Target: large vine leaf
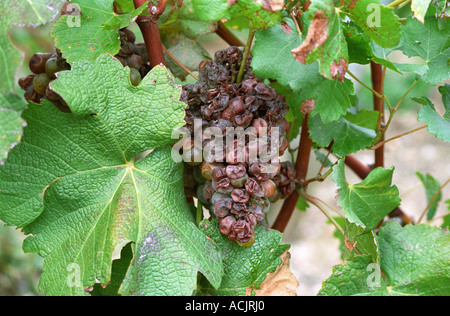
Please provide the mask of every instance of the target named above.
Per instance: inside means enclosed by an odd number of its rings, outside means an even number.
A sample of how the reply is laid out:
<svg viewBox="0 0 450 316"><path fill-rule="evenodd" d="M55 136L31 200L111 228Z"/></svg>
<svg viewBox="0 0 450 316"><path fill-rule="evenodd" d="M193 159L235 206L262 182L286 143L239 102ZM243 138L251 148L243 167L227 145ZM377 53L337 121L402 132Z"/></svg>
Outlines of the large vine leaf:
<svg viewBox="0 0 450 316"><path fill-rule="evenodd" d="M215 244L209 241L196 226L183 195L183 165L174 162L171 156L170 137L172 130L184 124L184 104L178 100L182 89L173 84L173 78L164 67L155 67L136 88L129 83L129 70L121 65L119 61L108 55L102 55L95 63L83 62L61 75L52 86L69 104L73 113L62 113L46 100L40 105L30 104L23 116L27 123L21 143L12 150L5 165L0 168L0 218L10 225L24 227L24 232L29 235L24 244L25 251L36 252L45 258L40 288L50 295L85 294L96 282L107 285L111 277L112 257L126 244L132 241L134 257L121 288L121 295L189 295L196 287L197 271L203 273L214 286L219 286L222 273L222 266ZM135 162L135 156L151 148L158 148L142 159Z"/></svg>
<svg viewBox="0 0 450 316"><path fill-rule="evenodd" d="M283 7L283 1L270 1L242 0L237 1L219 0L212 1L208 0L191 0L195 11L199 18L206 21L218 21L222 19L231 19L235 20L246 19L252 23L253 27L260 29L275 25L281 18L281 13L279 12Z"/></svg>
<svg viewBox="0 0 450 316"><path fill-rule="evenodd" d="M260 289L261 285L266 279L269 273L273 273L282 263L280 256L289 248L289 245L280 245L282 238L282 234L275 230L267 230L264 227L260 226L255 229L255 243L250 247L245 248L240 246L235 242L228 240L227 236L222 235L218 229L218 225L216 220L204 220L199 226L219 247L223 256L224 272L223 278L219 288L214 288L210 283L203 279L200 284L200 289L203 294L226 296L245 295L254 295L254 292Z"/></svg>
<svg viewBox="0 0 450 316"><path fill-rule="evenodd" d="M99 0L95 1L87 0L75 0L71 2L79 7L79 11L73 16L66 15L56 22L52 29L51 34L55 39L55 44L61 51L69 63L86 60L93 61L103 53L108 53L113 55L117 54L120 49L120 41L118 33L119 29L128 26L135 17L141 13L147 8L146 3L139 8L128 13L120 14L116 14L113 9L113 4L114 0Z"/></svg>
<svg viewBox="0 0 450 316"><path fill-rule="evenodd" d="M438 228L423 224L419 225L409 225L402 227L394 220L381 227L377 240L379 246L380 258L379 265L373 262L369 256L358 256L353 260L334 267L332 275L324 282L318 295L331 296L365 295L374 296L431 296L438 295L447 297L450 293L450 268L448 264L450 257L450 251L448 245L450 241L450 235Z"/></svg>
<svg viewBox="0 0 450 316"><path fill-rule="evenodd" d="M393 172L393 168L389 169L377 168L371 171L369 175L361 182L357 184L349 184L345 177L345 166L342 158L333 169L332 178L335 183L339 186L338 193L338 203L343 208L343 212L345 216L350 222L355 223L364 228L368 231L374 229L384 217L400 204L399 192L395 185L391 186Z"/></svg>

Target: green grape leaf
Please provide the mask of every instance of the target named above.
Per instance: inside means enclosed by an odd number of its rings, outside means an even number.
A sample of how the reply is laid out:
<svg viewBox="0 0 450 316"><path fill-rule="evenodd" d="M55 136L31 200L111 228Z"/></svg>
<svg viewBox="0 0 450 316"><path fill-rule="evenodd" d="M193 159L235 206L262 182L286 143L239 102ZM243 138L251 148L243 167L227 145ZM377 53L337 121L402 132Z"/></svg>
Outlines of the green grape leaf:
<svg viewBox="0 0 450 316"><path fill-rule="evenodd" d="M406 22L402 27L402 39L398 48L409 57L413 57L417 56L423 59L427 65L428 69L419 68L418 74L422 76L422 80L432 85L435 85L450 78L450 65L449 61L450 51L450 38L448 35L450 32L450 24L446 23L445 27L441 29L437 20L434 16L426 16L423 24L415 18L407 17Z"/></svg>
<svg viewBox="0 0 450 316"><path fill-rule="evenodd" d="M427 220L432 220L437 210L437 206L442 196L439 191L441 186L438 180L435 179L432 175L428 174L424 175L420 172L416 172L416 174L424 186L427 200L428 204L434 197L433 202L428 209L427 216ZM435 194L438 193L438 195L434 198Z"/></svg>
<svg viewBox="0 0 450 316"><path fill-rule="evenodd" d="M65 1L63 0L29 0L25 1L3 0L0 4L0 16L2 19L2 24L9 25L13 24L23 26L25 25L30 26L36 26L41 25L53 20L58 14L61 7Z"/></svg>
<svg viewBox="0 0 450 316"><path fill-rule="evenodd" d="M450 259L450 251L448 245L450 241L450 235L438 228L423 224L417 225L408 225L402 228L397 222L391 221L380 229L377 241L379 248L379 264L373 262L369 256L356 256L353 260L334 267L332 275L324 282L319 294L323 296L348 296L352 295L365 296L448 296L450 292L450 269L448 263ZM381 272L385 274L384 278Z"/></svg>
<svg viewBox="0 0 450 316"><path fill-rule="evenodd" d="M255 74L261 78L277 80L280 85L289 87L293 90L296 91L308 84L314 85L322 81L322 77L318 71L318 62L305 65L296 61L290 51L300 45L300 38L292 18L284 18L282 23L256 32L254 46L252 50L253 57L251 65Z"/></svg>
<svg viewBox="0 0 450 316"><path fill-rule="evenodd" d="M290 245L280 245L282 238L282 234L275 230L267 230L264 227L260 226L255 229L255 243L250 247L241 247L236 242L228 240L227 236L222 235L218 229L218 224L216 220L203 220L199 226L203 232L217 244L222 253L224 266L224 273L222 281L218 289L214 288L204 278L200 283L200 289L203 294L226 296L247 295L253 291L259 289L261 284L266 278L268 273L272 273L282 263L280 257L282 253L289 249Z"/></svg>
<svg viewBox="0 0 450 316"><path fill-rule="evenodd" d="M450 141L450 118L449 111L447 111L442 118L439 113L437 113L433 104L426 96L421 98L414 98L413 100L422 104L420 109L418 112L418 116L417 120L424 122L428 125L428 132L433 133L435 136L440 138L444 141Z"/></svg>
<svg viewBox="0 0 450 316"><path fill-rule="evenodd" d="M279 12L283 7L283 3L279 1L269 1L265 2L252 0L241 0L237 1L219 0L214 1L196 0L191 0L195 11L199 18L205 21L218 21L222 19L232 20L247 19L255 28L260 29L272 26L278 23L281 18L281 13Z"/></svg>
<svg viewBox="0 0 450 316"><path fill-rule="evenodd" d="M380 251L380 265L390 283L387 289L388 293L395 295L450 295L450 268L449 264L450 258L450 248L448 247L450 240L450 235L448 232L444 233L441 229L424 224L416 225L408 225L402 228L397 222L391 221L380 229L378 240Z"/></svg>
<svg viewBox="0 0 450 316"><path fill-rule="evenodd" d="M387 59L387 54L384 54L384 49L377 45L373 43L369 36L360 28L352 23L352 24L343 27L344 33L348 47L349 55L349 63L367 64L373 61L386 67L402 75L402 73L395 65L395 64Z"/></svg>
<svg viewBox="0 0 450 316"><path fill-rule="evenodd" d="M169 2L163 15L159 18L160 30L161 34L168 36L172 36L180 33L191 39L196 39L198 36L213 33L217 28L217 22L203 21L195 14L191 0L184 0L180 2L175 0Z"/></svg>
<svg viewBox="0 0 450 316"><path fill-rule="evenodd" d="M412 0L411 3L411 9L414 13L414 18L415 18L422 23L424 23L425 16L429 6L431 2L431 0Z"/></svg>
<svg viewBox="0 0 450 316"><path fill-rule="evenodd" d="M52 86L70 105L72 113L62 113L52 104L44 100L41 105L30 103L23 116L27 123L22 140L10 153L6 162L0 169L0 218L9 225L24 227L24 233L30 236L24 241L24 251L37 253L45 258L40 288L50 295L82 295L88 293L96 282L106 286L110 280L113 255L126 244L132 242L134 256L120 289L120 295L190 295L196 287L198 270L215 286L219 286L222 273L222 263L216 247L197 227L184 197L183 164L174 162L171 151L171 132L184 124L184 103L178 101L182 89L173 83L174 79L164 67L157 66L134 88L129 81L129 69L122 67L119 61L108 55L102 55L95 63L83 62L74 66L70 72L62 73ZM154 148L151 153L136 162L135 156Z"/></svg>
<svg viewBox="0 0 450 316"><path fill-rule="evenodd" d="M374 230L365 231L365 229L355 223L350 223L346 218L341 221L343 222L342 227L344 231L345 236L343 242L344 246L343 257L347 260L352 260L356 254L361 255L366 255L370 257L372 262L379 262L379 251L375 233Z"/></svg>
<svg viewBox="0 0 450 316"><path fill-rule="evenodd" d="M441 93L442 97L442 101L445 111L443 117L450 117L450 84L446 83L445 84L439 87L438 90Z"/></svg>
<svg viewBox="0 0 450 316"><path fill-rule="evenodd" d="M119 29L130 25L131 21L147 8L146 3L139 8L131 12L123 14L116 14L113 9L113 4L114 0L99 0L94 2L89 0L75 0L71 2L79 7L79 11L73 15L66 15L56 22L52 29L51 34L55 39L55 44L60 50L69 63L84 61L93 61L103 53L108 53L114 55L118 53L120 49L120 39L118 33Z"/></svg>
<svg viewBox="0 0 450 316"><path fill-rule="evenodd" d="M133 2L133 0L115 0L115 4L118 8L120 12L124 13L126 12L130 12L135 10L135 6Z"/></svg>
<svg viewBox="0 0 450 316"><path fill-rule="evenodd" d="M342 116L336 121L331 122L328 124L324 124L319 116L315 116L309 119L309 129L311 139L321 147L328 147L333 140L332 150L334 154L343 157L347 155L358 151L371 145L373 140L376 136L376 129L378 117L378 112L374 111L365 111L365 110L356 114L348 113L344 116Z"/></svg>
<svg viewBox="0 0 450 316"><path fill-rule="evenodd" d="M219 0L214 1L206 0L192 0L193 7L197 15L201 20L208 21L218 21L222 19L227 13L229 9L229 5L227 1Z"/></svg>
<svg viewBox="0 0 450 316"><path fill-rule="evenodd" d="M369 175L361 182L357 184L350 184L346 181L344 160L342 158L334 168L331 176L333 180L338 186L338 203L343 208L343 212L345 216L351 223L355 223L364 228L368 231L376 228L380 221L396 207L400 205L400 201L398 189L395 185L391 185L393 172L393 168L387 169L379 167L371 171Z"/></svg>
<svg viewBox="0 0 450 316"><path fill-rule="evenodd" d="M352 101L351 96L355 96L355 91L353 83L351 80L345 78L343 82L341 82L337 79L333 80L322 78L319 83L305 85L299 92L294 92L290 98L290 104L294 107L294 111L300 111L303 104L308 100L309 100L313 109L310 113L311 118L319 113L323 124L327 124L338 119L347 113L347 109L352 106Z"/></svg>
<svg viewBox="0 0 450 316"><path fill-rule="evenodd" d="M375 276L378 276L376 268L372 270L372 267L376 267L369 256L360 255L356 257L351 261L347 261L344 263L333 267L331 276L322 283L322 287L317 296L339 296L362 295L384 295L378 291L380 288L385 289L386 285L384 279L379 278L380 282L376 282Z"/></svg>
<svg viewBox="0 0 450 316"><path fill-rule="evenodd" d="M20 107L23 102L16 96L12 95L5 96L0 93L0 164L5 160L10 149L16 144L20 141L22 133L23 125L23 120L21 119L20 112L16 110L17 107L21 108ZM13 104L18 102L18 105Z"/></svg>
<svg viewBox="0 0 450 316"><path fill-rule="evenodd" d="M360 0L356 1L352 0L344 0L340 2L344 5L339 7L339 11L345 14L369 36L374 40L374 42L383 47L394 47L399 43L401 36L400 24L398 21L398 16L395 15L392 8L388 8L380 4L380 0Z"/></svg>
<svg viewBox="0 0 450 316"><path fill-rule="evenodd" d="M22 59L22 55L20 51L11 43L8 33L10 25L4 23L2 18L0 25L0 93L7 93L15 91L16 87L16 82L15 77L16 71ZM0 12L0 18L2 15Z"/></svg>
<svg viewBox="0 0 450 316"><path fill-rule="evenodd" d="M332 79L340 78L338 79L343 82L348 64L348 50L343 31L341 18L335 8L332 0L317 0L311 2L311 4L306 12L306 18L312 21L309 26L306 37L299 47L292 50L292 54L297 61L303 64L309 64L317 60L319 61L319 71L325 78Z"/></svg>

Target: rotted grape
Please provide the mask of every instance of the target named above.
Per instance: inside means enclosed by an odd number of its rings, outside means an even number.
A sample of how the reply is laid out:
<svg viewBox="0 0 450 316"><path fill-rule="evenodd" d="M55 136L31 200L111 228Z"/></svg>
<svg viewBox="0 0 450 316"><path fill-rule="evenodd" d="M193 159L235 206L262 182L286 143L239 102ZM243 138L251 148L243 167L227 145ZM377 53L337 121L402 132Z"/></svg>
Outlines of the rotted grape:
<svg viewBox="0 0 450 316"><path fill-rule="evenodd" d="M279 137L269 138L266 144L245 138L245 142L236 138L228 147L224 145L223 150L213 152L209 159L194 164L188 161L185 165L190 174L200 175L204 181L190 183L190 187L184 187L187 197L197 197L218 221L220 232L231 240L244 247L250 247L255 242L255 228L264 223L271 204L290 195L295 189L295 170L290 162L281 162L276 169L269 169L270 164L262 160L261 156L251 158L250 153L269 146L274 142L279 148L278 157L284 154L289 144L286 138L290 125L285 119L288 109L284 96L278 95L274 89L263 82L254 75L250 66L251 57L246 61L243 79L241 83L235 83L243 58L243 52L237 47L232 47L216 52L214 60L203 61L199 66L199 82L183 86L181 100L187 104L185 122L193 140L196 133L201 133L203 150L210 147L212 140L204 131L208 128L214 128L224 134L231 128L253 128L255 136L261 136L273 127L279 127ZM192 156L191 146L187 146L187 152L184 156ZM195 126L196 119L202 123Z"/></svg>
<svg viewBox="0 0 450 316"><path fill-rule="evenodd" d="M57 50L55 53L36 53L32 55L29 61L29 69L31 70L32 74L19 79L19 85L25 92L24 96L27 101L31 101L35 103L41 103L42 100L45 99L51 102L59 109L64 112L71 112L66 102L55 92L51 88L51 82L57 78L57 73L61 71L70 70L70 66L62 56L61 51Z"/></svg>

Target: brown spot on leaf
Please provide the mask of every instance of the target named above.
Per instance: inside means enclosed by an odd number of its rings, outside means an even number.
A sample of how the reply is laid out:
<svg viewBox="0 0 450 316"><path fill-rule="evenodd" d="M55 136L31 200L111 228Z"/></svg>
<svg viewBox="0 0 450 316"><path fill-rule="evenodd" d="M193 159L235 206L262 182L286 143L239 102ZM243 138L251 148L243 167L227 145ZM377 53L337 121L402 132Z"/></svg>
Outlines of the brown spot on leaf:
<svg viewBox="0 0 450 316"><path fill-rule="evenodd" d="M357 242L358 241L350 242L347 236L345 234L344 241L345 246L350 252L353 251L355 249Z"/></svg>
<svg viewBox="0 0 450 316"><path fill-rule="evenodd" d="M257 0L254 2L258 3L262 3L262 9L268 11L272 12L276 12L282 10L284 6L284 1L282 0Z"/></svg>
<svg viewBox="0 0 450 316"><path fill-rule="evenodd" d="M233 5L239 1L237 0L227 0L227 4L231 6L232 5Z"/></svg>
<svg viewBox="0 0 450 316"><path fill-rule="evenodd" d="M339 60L339 64L334 60L332 65L330 67L330 71L333 79L334 79L338 78L340 82L343 82L345 75L347 71L348 62L343 58L340 58Z"/></svg>
<svg viewBox="0 0 450 316"><path fill-rule="evenodd" d="M292 30L290 26L288 25L287 21L282 21L281 28L282 26L282 31L287 34L292 35Z"/></svg>
<svg viewBox="0 0 450 316"><path fill-rule="evenodd" d="M304 101L301 106L300 112L305 115L309 114L310 112L314 110L315 106L315 100L313 99L308 99Z"/></svg>
<svg viewBox="0 0 450 316"><path fill-rule="evenodd" d="M303 64L305 64L308 56L313 50L321 45L325 42L328 37L328 22L329 20L322 10L316 11L312 22L308 29L308 32L306 38L301 45L297 48L290 50L296 60Z"/></svg>
<svg viewBox="0 0 450 316"><path fill-rule="evenodd" d="M356 3L359 0L348 0L350 1L344 0L340 0L340 2L341 6L345 6L350 9L353 9L355 7Z"/></svg>

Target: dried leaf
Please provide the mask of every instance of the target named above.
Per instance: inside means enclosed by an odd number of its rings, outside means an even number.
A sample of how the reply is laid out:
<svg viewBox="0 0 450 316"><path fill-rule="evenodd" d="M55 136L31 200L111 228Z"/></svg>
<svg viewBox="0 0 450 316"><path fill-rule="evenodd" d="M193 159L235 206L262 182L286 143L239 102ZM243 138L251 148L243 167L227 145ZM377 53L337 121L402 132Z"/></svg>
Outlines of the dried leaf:
<svg viewBox="0 0 450 316"><path fill-rule="evenodd" d="M282 0L258 0L255 2L260 3L264 4L263 5L263 9L268 11L275 12L282 10L284 5L284 1Z"/></svg>
<svg viewBox="0 0 450 316"><path fill-rule="evenodd" d="M294 58L301 63L305 64L308 56L314 49L325 43L327 39L328 35L328 17L324 14L322 10L316 11L312 22L308 30L307 37L299 47L291 50Z"/></svg>
<svg viewBox="0 0 450 316"><path fill-rule="evenodd" d="M333 79L334 79L338 78L340 82L343 82L345 75L347 71L348 62L343 58L340 58L339 60L339 64L336 63L336 61L333 61L333 63L330 67L330 71Z"/></svg>
<svg viewBox="0 0 450 316"><path fill-rule="evenodd" d="M256 296L296 296L296 290L299 285L298 281L293 274L290 269L290 253L286 250L281 256L282 264L272 273L268 273L266 279L262 282L259 290L255 289L253 290Z"/></svg>
<svg viewBox="0 0 450 316"><path fill-rule="evenodd" d="M305 115L310 113L310 112L314 110L315 106L315 100L313 99L308 99L304 101L301 106L300 112Z"/></svg>

